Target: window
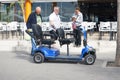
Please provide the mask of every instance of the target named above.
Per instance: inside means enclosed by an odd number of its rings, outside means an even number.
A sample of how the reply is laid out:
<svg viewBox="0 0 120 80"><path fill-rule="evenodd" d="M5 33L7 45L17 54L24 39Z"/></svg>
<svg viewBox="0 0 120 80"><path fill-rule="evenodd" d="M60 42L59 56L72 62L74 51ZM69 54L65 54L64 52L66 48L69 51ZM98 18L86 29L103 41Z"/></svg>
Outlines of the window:
<svg viewBox="0 0 120 80"><path fill-rule="evenodd" d="M77 6L77 2L58 2L57 5L58 6L60 7L60 15L61 21L66 22L70 21L72 16L74 12L75 7ZM50 2L51 3L47 2L44 3L42 2L37 3L39 2L35 3L33 3L32 6L32 11L35 11L35 9L38 5L39 6L42 8L41 16L42 14L43 20L44 22L48 22L49 21L48 17L49 19L49 16L52 12L52 4L54 3Z"/></svg>

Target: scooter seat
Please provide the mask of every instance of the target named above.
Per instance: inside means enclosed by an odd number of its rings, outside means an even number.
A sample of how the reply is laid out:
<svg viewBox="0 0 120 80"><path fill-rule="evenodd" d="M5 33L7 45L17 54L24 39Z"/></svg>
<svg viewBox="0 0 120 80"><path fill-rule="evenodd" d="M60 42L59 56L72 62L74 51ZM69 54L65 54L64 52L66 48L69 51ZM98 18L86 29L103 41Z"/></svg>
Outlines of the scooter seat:
<svg viewBox="0 0 120 80"><path fill-rule="evenodd" d="M69 44L68 45L73 42L75 41L72 39L68 39L64 38L66 39L60 39L59 41L61 46L65 44Z"/></svg>
<svg viewBox="0 0 120 80"><path fill-rule="evenodd" d="M55 43L54 40L50 39L43 39L41 42L42 44L51 45Z"/></svg>

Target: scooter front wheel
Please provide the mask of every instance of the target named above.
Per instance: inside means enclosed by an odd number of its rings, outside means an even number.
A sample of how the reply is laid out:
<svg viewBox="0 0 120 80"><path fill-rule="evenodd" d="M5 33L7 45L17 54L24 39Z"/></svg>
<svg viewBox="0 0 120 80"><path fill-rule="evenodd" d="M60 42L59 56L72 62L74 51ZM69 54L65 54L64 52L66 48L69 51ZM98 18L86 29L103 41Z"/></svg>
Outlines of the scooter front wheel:
<svg viewBox="0 0 120 80"><path fill-rule="evenodd" d="M95 55L89 54L85 56L84 60L85 64L90 65L94 64L96 57L95 59Z"/></svg>

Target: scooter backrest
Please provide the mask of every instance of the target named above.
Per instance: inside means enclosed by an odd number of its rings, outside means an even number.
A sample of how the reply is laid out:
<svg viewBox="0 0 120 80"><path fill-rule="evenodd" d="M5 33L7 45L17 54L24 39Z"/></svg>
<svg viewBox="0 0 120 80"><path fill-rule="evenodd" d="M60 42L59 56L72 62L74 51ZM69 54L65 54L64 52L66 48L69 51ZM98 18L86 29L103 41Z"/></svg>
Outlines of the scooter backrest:
<svg viewBox="0 0 120 80"><path fill-rule="evenodd" d="M38 39L43 39L43 36L41 26L40 26L36 24L32 24L32 29L33 33L37 40Z"/></svg>
<svg viewBox="0 0 120 80"><path fill-rule="evenodd" d="M63 29L61 28L57 29L56 31L58 35L59 40L60 39L64 39L65 38L65 34Z"/></svg>

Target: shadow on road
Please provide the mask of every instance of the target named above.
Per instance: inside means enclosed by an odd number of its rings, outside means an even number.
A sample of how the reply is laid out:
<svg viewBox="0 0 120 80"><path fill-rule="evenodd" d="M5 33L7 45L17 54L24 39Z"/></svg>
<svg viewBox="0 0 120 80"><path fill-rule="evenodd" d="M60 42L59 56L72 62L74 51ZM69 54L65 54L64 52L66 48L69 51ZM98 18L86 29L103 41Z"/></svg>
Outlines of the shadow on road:
<svg viewBox="0 0 120 80"><path fill-rule="evenodd" d="M28 52L22 51L15 51L16 55L16 58L26 60L32 63L33 63L33 61L32 57Z"/></svg>
<svg viewBox="0 0 120 80"><path fill-rule="evenodd" d="M16 55L16 58L29 61L29 62L33 63L33 58L30 53L31 52L27 52L25 47L17 47L19 46L15 47L14 46L13 51Z"/></svg>

